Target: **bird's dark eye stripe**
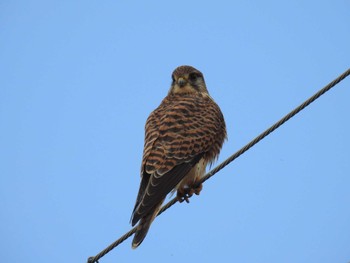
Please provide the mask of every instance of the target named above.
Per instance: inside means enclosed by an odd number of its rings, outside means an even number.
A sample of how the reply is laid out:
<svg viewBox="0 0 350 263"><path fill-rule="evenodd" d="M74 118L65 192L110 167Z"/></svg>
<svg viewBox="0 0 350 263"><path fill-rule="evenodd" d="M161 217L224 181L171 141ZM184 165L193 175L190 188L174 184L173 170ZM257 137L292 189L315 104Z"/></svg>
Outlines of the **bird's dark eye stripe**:
<svg viewBox="0 0 350 263"><path fill-rule="evenodd" d="M190 73L189 75L189 79L193 81L200 77L200 74L196 73Z"/></svg>

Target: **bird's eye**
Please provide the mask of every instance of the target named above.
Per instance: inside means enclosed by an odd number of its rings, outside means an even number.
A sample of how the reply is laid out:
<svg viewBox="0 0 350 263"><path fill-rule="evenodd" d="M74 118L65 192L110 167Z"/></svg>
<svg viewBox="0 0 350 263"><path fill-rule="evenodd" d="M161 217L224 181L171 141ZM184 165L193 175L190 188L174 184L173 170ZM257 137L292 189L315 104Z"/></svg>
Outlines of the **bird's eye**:
<svg viewBox="0 0 350 263"><path fill-rule="evenodd" d="M196 81L199 76L197 73L192 73L190 74L189 75L189 80L193 82Z"/></svg>

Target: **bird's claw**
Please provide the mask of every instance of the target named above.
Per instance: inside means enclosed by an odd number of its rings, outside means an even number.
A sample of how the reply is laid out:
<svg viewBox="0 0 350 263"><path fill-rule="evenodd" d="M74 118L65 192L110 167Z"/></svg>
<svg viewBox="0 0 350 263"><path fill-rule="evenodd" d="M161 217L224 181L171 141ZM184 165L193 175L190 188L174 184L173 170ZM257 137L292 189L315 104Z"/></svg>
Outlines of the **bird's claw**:
<svg viewBox="0 0 350 263"><path fill-rule="evenodd" d="M201 183L198 187L194 188L190 187L186 187L181 189L178 189L177 194L177 199L181 204L183 201L187 201L185 202L189 203L189 198L191 198L193 194L199 195L202 189L202 185Z"/></svg>
<svg viewBox="0 0 350 263"><path fill-rule="evenodd" d="M189 198L193 195L193 191L194 192L192 188L189 188L185 187L187 188L178 189L177 194L177 199L181 204L184 200L185 201L188 203L189 203Z"/></svg>

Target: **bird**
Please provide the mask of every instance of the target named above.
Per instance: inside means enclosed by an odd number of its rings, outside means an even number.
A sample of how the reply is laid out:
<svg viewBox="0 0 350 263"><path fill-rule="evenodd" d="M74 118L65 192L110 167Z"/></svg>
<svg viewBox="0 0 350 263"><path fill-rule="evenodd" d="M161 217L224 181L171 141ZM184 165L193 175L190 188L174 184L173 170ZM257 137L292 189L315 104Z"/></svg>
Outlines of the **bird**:
<svg viewBox="0 0 350 263"><path fill-rule="evenodd" d="M206 86L203 74L192 66L183 65L176 68L173 72L171 85L167 95L160 104L148 117L145 126L145 137L143 155L141 166L141 182L130 221L133 227L138 223L132 242L132 249L137 248L143 241L148 232L151 224L157 215L165 198L168 194L177 192L176 198L179 202L188 201L193 194L199 195L203 186L198 182L205 173L206 167L217 159L223 144L227 137L226 126L223 115L219 107L211 97Z"/></svg>

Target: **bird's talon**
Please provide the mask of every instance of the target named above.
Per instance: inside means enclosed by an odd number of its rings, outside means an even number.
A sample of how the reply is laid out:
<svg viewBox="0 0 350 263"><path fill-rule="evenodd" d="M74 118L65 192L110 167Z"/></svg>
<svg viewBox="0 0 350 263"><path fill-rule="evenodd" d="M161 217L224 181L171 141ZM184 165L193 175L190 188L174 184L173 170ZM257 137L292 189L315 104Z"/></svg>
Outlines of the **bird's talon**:
<svg viewBox="0 0 350 263"><path fill-rule="evenodd" d="M193 189L191 188L185 188L180 191L179 189L177 195L177 199L181 204L184 201L186 201L186 203L189 203L189 198L191 198L193 194L194 193L195 193Z"/></svg>
<svg viewBox="0 0 350 263"><path fill-rule="evenodd" d="M201 183L198 187L194 188L193 187L193 192L197 195L199 195L203 187L203 186Z"/></svg>

